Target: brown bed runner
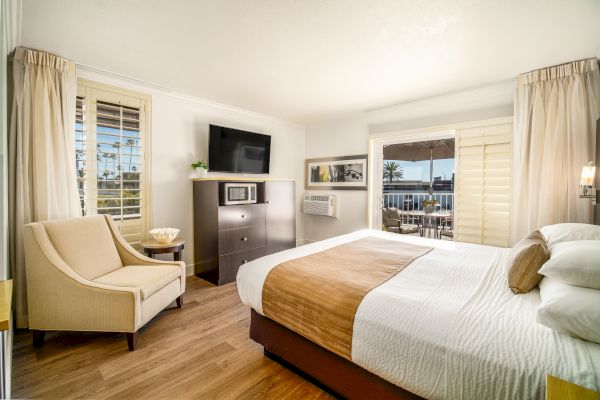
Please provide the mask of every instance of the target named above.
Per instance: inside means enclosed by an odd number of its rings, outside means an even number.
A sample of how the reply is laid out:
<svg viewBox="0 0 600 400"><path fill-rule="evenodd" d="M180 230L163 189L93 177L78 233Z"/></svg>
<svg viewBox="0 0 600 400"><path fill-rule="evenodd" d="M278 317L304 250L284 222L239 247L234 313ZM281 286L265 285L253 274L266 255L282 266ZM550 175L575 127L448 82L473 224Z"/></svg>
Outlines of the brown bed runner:
<svg viewBox="0 0 600 400"><path fill-rule="evenodd" d="M263 286L262 301L264 315L321 346L341 356L351 360L352 335L355 315L359 305L366 294L401 271L415 259L429 252L432 248L372 237L367 237L306 256L284 262L273 268L268 275Z"/></svg>

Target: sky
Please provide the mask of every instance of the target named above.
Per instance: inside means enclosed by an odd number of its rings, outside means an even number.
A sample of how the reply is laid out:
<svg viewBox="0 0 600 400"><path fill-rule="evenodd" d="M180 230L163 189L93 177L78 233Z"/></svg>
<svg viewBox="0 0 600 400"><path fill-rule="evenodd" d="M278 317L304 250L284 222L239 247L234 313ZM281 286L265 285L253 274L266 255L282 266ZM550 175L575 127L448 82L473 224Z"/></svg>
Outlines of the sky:
<svg viewBox="0 0 600 400"><path fill-rule="evenodd" d="M412 162L414 161L409 161L393 160L401 165L400 166L404 172L404 176L403 180L421 180L425 182L429 182L430 178L429 170L430 166L430 160ZM440 176L444 179L451 179L454 168L454 159L443 159L441 160L434 160L433 165L433 177Z"/></svg>

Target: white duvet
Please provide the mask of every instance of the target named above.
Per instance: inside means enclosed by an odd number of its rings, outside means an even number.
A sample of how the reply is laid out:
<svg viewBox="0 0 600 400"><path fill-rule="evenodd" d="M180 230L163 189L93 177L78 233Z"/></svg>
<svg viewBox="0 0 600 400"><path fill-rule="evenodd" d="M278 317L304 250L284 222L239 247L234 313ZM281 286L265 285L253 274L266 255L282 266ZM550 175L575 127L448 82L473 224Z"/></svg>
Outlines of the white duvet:
<svg viewBox="0 0 600 400"><path fill-rule="evenodd" d="M353 328L352 357L353 362L385 379L422 397L433 399L544 399L546 374L551 374L594 390L600 390L600 346L556 332L535 322L535 310L540 302L538 289L527 294L513 295L508 288L504 266L507 250L493 247L427 239L377 231L365 230L314 243L264 257L244 265L237 275L238 291L243 302L262 314L262 288L269 271L281 262L314 253L367 236L372 236L435 247L432 251L414 261L400 273L367 294L358 308Z"/></svg>

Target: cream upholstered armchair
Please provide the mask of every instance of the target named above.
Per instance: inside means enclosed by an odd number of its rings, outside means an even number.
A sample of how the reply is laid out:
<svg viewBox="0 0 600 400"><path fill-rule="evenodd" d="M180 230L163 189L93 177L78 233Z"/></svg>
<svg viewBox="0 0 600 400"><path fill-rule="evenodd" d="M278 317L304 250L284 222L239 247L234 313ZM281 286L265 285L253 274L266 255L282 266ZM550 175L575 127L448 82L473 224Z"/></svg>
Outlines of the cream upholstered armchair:
<svg viewBox="0 0 600 400"><path fill-rule="evenodd" d="M135 350L138 329L175 300L178 307L182 307L182 296L185 290L185 264L181 262L158 261L144 256L135 251L121 236L110 217L101 215L67 220L59 220L28 224L24 231L29 326L33 333L34 348L42 345L45 331L52 330L126 332L130 351Z"/></svg>

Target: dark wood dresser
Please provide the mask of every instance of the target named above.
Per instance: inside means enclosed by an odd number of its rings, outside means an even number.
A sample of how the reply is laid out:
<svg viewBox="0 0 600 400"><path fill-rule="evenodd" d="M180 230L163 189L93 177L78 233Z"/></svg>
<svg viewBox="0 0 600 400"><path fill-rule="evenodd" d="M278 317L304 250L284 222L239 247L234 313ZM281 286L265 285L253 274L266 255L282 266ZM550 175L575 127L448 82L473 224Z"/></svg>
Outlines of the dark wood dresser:
<svg viewBox="0 0 600 400"><path fill-rule="evenodd" d="M234 281L240 266L257 258L296 246L295 197L295 182L284 180L229 180L208 178L193 180L194 232L194 263L196 275L215 284L219 285ZM257 197L256 204L224 205L223 192L224 183L256 183Z"/></svg>

